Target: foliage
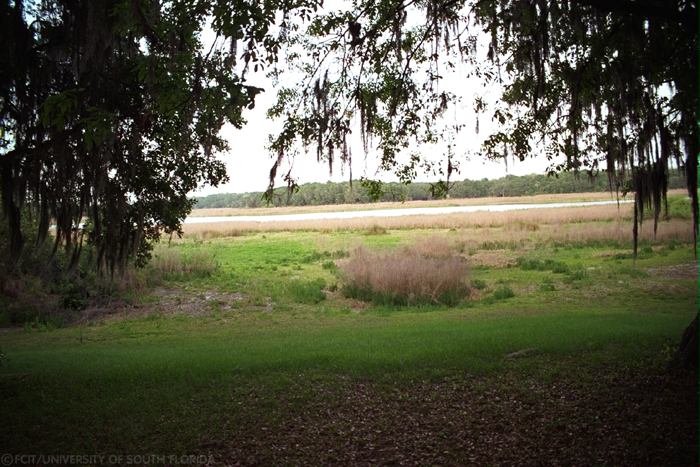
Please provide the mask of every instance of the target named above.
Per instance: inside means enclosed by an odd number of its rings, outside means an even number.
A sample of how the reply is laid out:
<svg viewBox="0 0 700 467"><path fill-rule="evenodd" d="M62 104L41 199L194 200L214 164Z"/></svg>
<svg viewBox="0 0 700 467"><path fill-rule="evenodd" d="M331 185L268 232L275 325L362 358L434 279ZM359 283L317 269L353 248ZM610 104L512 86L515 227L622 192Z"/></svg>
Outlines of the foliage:
<svg viewBox="0 0 700 467"><path fill-rule="evenodd" d="M668 198L668 202L667 217L669 218L688 219L688 220L692 219L692 203L689 198L683 197L674 196Z"/></svg>
<svg viewBox="0 0 700 467"><path fill-rule="evenodd" d="M257 2L124 0L112 1L3 2L0 6L0 41L3 45L0 57L0 180L3 209L7 222L13 259L19 255L28 233L22 230L23 207L39 219L38 235L33 240L40 244L46 239L51 222L55 222L55 245L64 244L74 267L86 242L95 248L94 262L102 270L122 269L131 257L141 264L149 255L150 245L163 232L176 232L193 203L186 195L204 182L214 186L226 179L224 164L215 157L227 149L227 143L218 134L224 123L239 127L244 123L242 111L253 106L255 96L263 90L250 84L246 76L249 68L257 69L277 60L279 37L269 32L275 23L290 14L308 15L317 5L312 1ZM205 39L204 29L209 24L215 37ZM77 228L87 219L86 229Z"/></svg>
<svg viewBox="0 0 700 467"><path fill-rule="evenodd" d="M502 300L514 297L516 295L513 291L509 286L505 285L500 285L494 290L493 294L493 298L497 300Z"/></svg>
<svg viewBox="0 0 700 467"><path fill-rule="evenodd" d="M516 263L520 268L524 270L551 271L555 273L568 273L570 268L564 263L549 259L541 260L536 258L530 259L522 257L517 257Z"/></svg>
<svg viewBox="0 0 700 467"><path fill-rule="evenodd" d="M14 259L12 253L11 236L7 224L0 222L0 308L4 308L4 318L11 323L16 324L33 320L38 323L50 320L63 321L66 316L53 316L57 313L61 315L85 308L90 301L99 295L109 295L109 291L103 289L104 284L97 278L93 268L88 265L88 258L95 253L90 246L86 247L85 255L71 267L71 256L62 250L53 252L53 246L47 243L24 249ZM39 228L39 222L29 209L24 209L21 218L21 228L26 235L36 236Z"/></svg>
<svg viewBox="0 0 700 467"><path fill-rule="evenodd" d="M370 192L363 184L344 182L327 182L325 183L310 183L299 185L294 193L286 197L286 188L275 188L272 202L272 206L308 206L342 204L362 204L371 202L375 199L379 201L388 202L436 199L430 192L430 183L419 182L403 183L382 183L378 193L379 199L373 198L378 194ZM555 176L539 175L535 174L521 176L509 175L498 179L464 180L451 182L450 199L488 197L509 197L530 195L564 193L601 192L609 191L608 180L604 177L590 178L569 173L562 173ZM255 208L263 205L263 192L250 192L248 193L220 193L197 198L195 208ZM669 188L684 188L686 183L684 177L674 171L669 176Z"/></svg>
<svg viewBox="0 0 700 467"><path fill-rule="evenodd" d="M284 87L269 115L283 120L284 129L272 141L271 148L278 156L270 175L274 175L285 154L294 154L297 146L315 145L317 158L332 166L337 154L343 164L352 162L347 138L356 119L366 149L374 137L382 171L393 171L402 182L412 180L420 166L432 164L410 149L413 143L426 144L458 134L460 130L442 127L440 118L460 101L442 78L459 63L466 62L470 74L503 88L502 101L490 109L482 96L475 96L474 109L478 114L489 110L500 128L484 142L484 155L493 158L547 157L552 163L550 171L572 170L593 173L606 169L612 189L635 192L634 247L646 210L652 209L655 226L665 201L671 163L685 170L693 215L697 220L697 51L698 17L696 3L688 0L672 0L660 6L654 1L618 2L541 0L529 2L514 0L431 0L427 2L356 0L348 7L322 12L290 42L296 65L304 77L297 85ZM448 156L434 195L444 195L454 168ZM269 196L275 181L271 176Z"/></svg>
<svg viewBox="0 0 700 467"><path fill-rule="evenodd" d="M309 281L293 280L288 283L288 287L291 298L297 303L310 304L318 304L327 298L323 290L326 285L324 279L315 279L317 280Z"/></svg>

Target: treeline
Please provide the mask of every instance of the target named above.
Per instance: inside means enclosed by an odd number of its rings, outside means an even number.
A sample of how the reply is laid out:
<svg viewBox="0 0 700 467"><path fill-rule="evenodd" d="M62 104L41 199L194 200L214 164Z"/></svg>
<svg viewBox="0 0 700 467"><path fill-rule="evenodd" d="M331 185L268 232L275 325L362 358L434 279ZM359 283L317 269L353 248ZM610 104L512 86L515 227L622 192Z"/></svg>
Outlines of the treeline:
<svg viewBox="0 0 700 467"><path fill-rule="evenodd" d="M435 184L427 183L382 183L379 199L372 199L371 193L375 187L367 187L359 181L354 181L351 188L349 182L310 183L299 186L297 191L289 194L286 188L275 188L272 205L277 206L303 206L366 203L381 201L430 200L445 194L443 189L435 191ZM562 193L600 192L609 190L608 178L604 175L592 178L582 175L577 176L572 173L562 173L557 176L535 175L516 176L510 175L498 179L466 180L451 183L448 192L449 198L501 197ZM197 198L196 208L243 208L262 207L268 205L261 192L250 192L246 193L223 193ZM685 188L685 178L675 171L670 175L669 188Z"/></svg>

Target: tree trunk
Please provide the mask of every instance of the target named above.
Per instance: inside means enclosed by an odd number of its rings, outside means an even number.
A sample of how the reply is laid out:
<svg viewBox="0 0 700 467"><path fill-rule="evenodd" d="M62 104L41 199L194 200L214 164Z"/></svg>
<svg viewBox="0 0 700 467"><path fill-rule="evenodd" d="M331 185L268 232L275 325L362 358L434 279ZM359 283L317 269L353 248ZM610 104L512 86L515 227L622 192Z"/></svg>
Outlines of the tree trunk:
<svg viewBox="0 0 700 467"><path fill-rule="evenodd" d="M685 330L679 347L671 363L673 367L693 370L697 370L698 366L698 355L699 351L698 344L698 316L697 313L695 317Z"/></svg>

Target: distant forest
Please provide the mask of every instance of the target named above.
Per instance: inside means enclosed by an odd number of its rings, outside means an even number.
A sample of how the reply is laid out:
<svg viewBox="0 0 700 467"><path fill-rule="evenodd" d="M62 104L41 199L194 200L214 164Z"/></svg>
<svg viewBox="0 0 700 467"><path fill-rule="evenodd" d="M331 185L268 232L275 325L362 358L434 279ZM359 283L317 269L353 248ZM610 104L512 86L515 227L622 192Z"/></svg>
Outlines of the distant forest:
<svg viewBox="0 0 700 467"><path fill-rule="evenodd" d="M377 201L400 201L437 199L435 193L435 184L427 183L384 183L378 200L372 199L369 188L359 181L354 181L351 187L349 182L310 183L298 186L298 190L290 195L285 187L275 189L272 206L303 206L366 203ZM576 175L572 173L562 173L557 176L537 175L514 176L510 175L498 179L466 180L451 183L448 192L450 198L500 197L563 193L600 192L609 190L608 178L604 175L591 178L585 175ZM216 194L197 198L196 208L244 208L263 207L267 205L262 192L249 192L247 193L230 193ZM669 188L685 188L685 179L682 173L673 170L669 178ZM444 195L444 190L436 190Z"/></svg>

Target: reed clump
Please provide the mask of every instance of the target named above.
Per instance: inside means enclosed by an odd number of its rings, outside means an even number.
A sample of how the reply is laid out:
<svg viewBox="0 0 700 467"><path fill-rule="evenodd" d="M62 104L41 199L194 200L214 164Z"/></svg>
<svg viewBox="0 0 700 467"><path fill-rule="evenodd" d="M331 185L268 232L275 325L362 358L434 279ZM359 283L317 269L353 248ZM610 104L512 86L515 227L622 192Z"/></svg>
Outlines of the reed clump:
<svg viewBox="0 0 700 467"><path fill-rule="evenodd" d="M197 250L185 253L182 253L176 249L172 249L167 248L158 248L154 253L150 264L151 270L165 278L172 279L182 277L206 277L211 275L218 269L219 264L211 253L205 251Z"/></svg>
<svg viewBox="0 0 700 467"><path fill-rule="evenodd" d="M446 241L437 237L424 240L412 246L400 248L389 252L374 252L362 247L356 248L348 259L338 264L344 284L343 291L346 296L380 304L401 305L432 304L455 305L464 299L470 293L467 283L468 269L466 260L457 254L453 247Z"/></svg>

